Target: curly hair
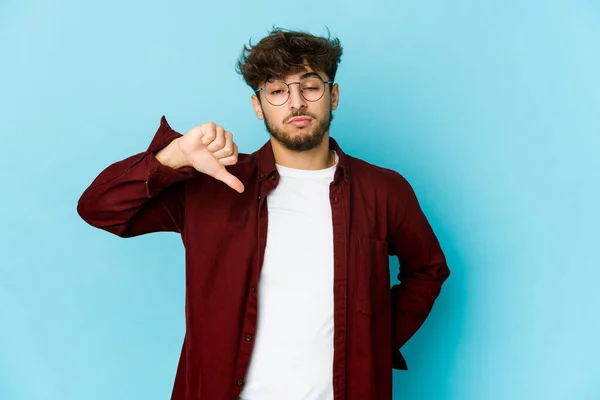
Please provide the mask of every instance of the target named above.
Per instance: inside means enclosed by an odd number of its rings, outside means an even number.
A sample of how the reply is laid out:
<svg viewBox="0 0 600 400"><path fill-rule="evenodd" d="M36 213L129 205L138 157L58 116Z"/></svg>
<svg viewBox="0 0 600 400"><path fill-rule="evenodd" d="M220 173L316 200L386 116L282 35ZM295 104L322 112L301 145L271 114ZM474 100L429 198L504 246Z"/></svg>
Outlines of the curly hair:
<svg viewBox="0 0 600 400"><path fill-rule="evenodd" d="M317 36L301 31L292 31L276 27L273 27L272 31L255 45L249 40L249 46L244 45L242 52L236 63L236 70L253 90L257 90L260 84L272 76L282 76L301 69L307 64L314 70L326 73L330 80L334 80L343 50L338 38L332 38L328 28L328 37Z"/></svg>

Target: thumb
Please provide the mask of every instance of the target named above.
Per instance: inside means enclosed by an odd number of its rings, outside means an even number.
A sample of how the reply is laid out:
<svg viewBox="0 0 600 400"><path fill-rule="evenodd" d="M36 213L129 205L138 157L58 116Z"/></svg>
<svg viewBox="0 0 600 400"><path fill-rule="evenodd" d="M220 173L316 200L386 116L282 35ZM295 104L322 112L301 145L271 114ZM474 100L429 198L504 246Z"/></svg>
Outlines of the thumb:
<svg viewBox="0 0 600 400"><path fill-rule="evenodd" d="M223 182L233 189L240 193L244 192L244 186L240 180L225 169L225 167L221 167L213 176L214 178Z"/></svg>

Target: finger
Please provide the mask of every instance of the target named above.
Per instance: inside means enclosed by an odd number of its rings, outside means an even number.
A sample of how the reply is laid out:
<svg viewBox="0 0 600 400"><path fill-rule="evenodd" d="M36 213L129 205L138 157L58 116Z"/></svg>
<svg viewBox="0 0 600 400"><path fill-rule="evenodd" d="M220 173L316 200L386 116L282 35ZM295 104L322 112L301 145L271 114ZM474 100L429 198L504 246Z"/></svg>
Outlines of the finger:
<svg viewBox="0 0 600 400"><path fill-rule="evenodd" d="M216 129L217 125L213 123L207 123L202 126L201 131L202 135L200 140L203 144L207 146L208 145L215 139L216 135Z"/></svg>
<svg viewBox="0 0 600 400"><path fill-rule="evenodd" d="M229 166L234 165L237 163L238 159L236 155L234 155L227 157L216 160L222 165L225 166Z"/></svg>
<svg viewBox="0 0 600 400"><path fill-rule="evenodd" d="M213 155L216 159L220 159L224 158L229 157L234 154L234 150L233 136L231 132L225 131L224 134L225 140L225 144L222 149L218 150L213 153Z"/></svg>
<svg viewBox="0 0 600 400"><path fill-rule="evenodd" d="M223 148L226 142L224 131L224 127L217 125L216 128L215 137L213 141L209 144L207 145L207 149L211 152L213 153Z"/></svg>
<svg viewBox="0 0 600 400"><path fill-rule="evenodd" d="M244 186L241 181L230 173L224 168L222 168L212 176L215 178L223 182L241 194L244 190Z"/></svg>
<svg viewBox="0 0 600 400"><path fill-rule="evenodd" d="M217 160L220 164L225 166L230 165L235 165L238 161L238 149L237 144L233 143L234 149L234 151L232 155L227 157L222 158Z"/></svg>

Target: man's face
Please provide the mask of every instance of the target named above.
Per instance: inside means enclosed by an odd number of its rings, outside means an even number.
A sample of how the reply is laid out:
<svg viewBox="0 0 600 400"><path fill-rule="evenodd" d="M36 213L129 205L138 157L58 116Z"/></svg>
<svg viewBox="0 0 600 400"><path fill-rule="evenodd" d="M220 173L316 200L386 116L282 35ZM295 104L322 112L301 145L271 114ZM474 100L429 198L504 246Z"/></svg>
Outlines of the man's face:
<svg viewBox="0 0 600 400"><path fill-rule="evenodd" d="M276 106L267 101L267 91L261 90L256 96L252 96L253 106L258 118L264 120L266 128L272 137L287 149L298 152L312 150L321 144L325 135L329 133L329 129L333 116L332 111L336 109L338 104L339 88L337 84L332 85L326 84L321 98L316 101L308 101L301 94L299 84L291 84L289 97L283 105ZM288 83L297 82L316 74L326 82L330 78L324 73L312 70L308 65L303 70L281 77L275 77L270 80L282 80ZM310 97L307 90L305 96ZM260 95L260 101L256 97ZM264 83L260 87L265 87Z"/></svg>

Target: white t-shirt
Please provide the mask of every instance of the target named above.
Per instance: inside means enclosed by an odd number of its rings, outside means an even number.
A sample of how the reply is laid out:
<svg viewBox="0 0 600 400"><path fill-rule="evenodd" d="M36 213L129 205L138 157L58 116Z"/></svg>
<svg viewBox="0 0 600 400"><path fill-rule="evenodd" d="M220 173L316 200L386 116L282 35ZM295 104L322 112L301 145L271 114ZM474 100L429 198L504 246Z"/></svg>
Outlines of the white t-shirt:
<svg viewBox="0 0 600 400"><path fill-rule="evenodd" d="M268 216L268 231L264 261L258 285L258 318L253 351L243 390L240 399L248 400L333 400L332 374L333 360L333 240L331 208L328 189L333 179L338 159L336 153L336 165L322 170L301 170L275 165L281 177L278 186L267 196Z"/></svg>

